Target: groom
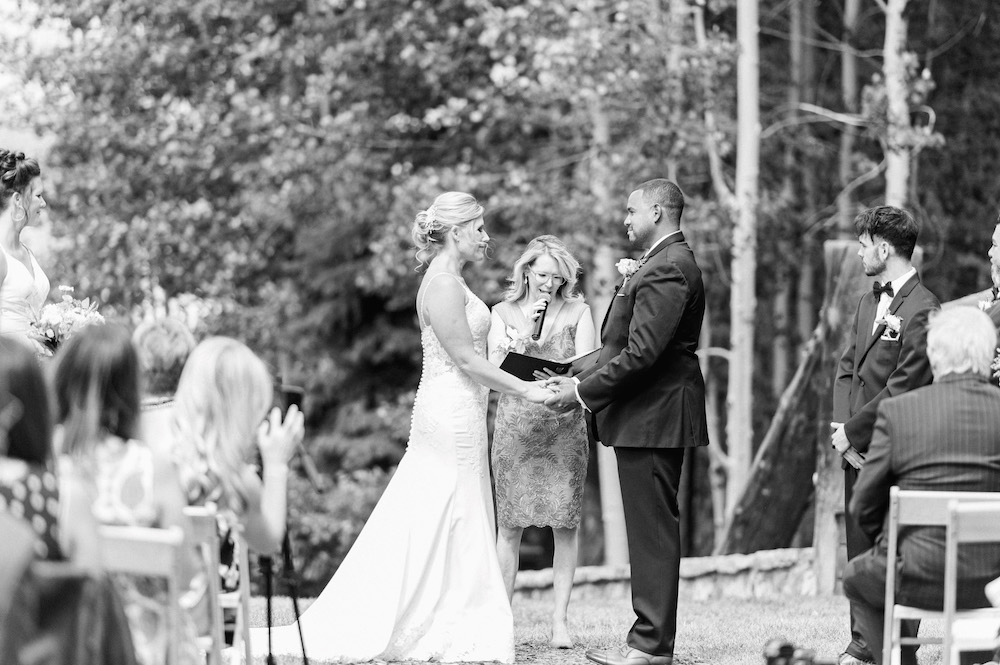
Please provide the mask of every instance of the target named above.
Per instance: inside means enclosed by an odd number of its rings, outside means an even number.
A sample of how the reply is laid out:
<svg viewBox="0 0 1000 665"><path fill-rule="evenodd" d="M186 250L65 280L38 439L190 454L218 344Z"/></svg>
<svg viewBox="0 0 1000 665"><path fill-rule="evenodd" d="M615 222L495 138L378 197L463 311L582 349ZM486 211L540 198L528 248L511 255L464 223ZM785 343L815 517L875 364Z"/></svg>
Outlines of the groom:
<svg viewBox="0 0 1000 665"><path fill-rule="evenodd" d="M679 515L677 497L685 448L708 445L704 383L696 353L706 304L701 272L679 226L685 198L676 184L662 178L642 183L629 195L624 224L633 246L646 250L634 270L627 270L606 314L601 332L602 349L597 363L576 377L549 380L556 392L546 403L554 408L582 403L594 438L615 449L621 485L631 566L631 590L636 619L623 650L587 650L587 658L603 665L672 665L677 611L680 548Z"/></svg>

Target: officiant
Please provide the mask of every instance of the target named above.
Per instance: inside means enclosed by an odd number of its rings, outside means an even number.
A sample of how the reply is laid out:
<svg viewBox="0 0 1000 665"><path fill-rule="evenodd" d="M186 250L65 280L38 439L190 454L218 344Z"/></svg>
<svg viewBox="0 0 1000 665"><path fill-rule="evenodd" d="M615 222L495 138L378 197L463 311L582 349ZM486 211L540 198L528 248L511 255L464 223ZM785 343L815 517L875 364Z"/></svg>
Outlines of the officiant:
<svg viewBox="0 0 1000 665"><path fill-rule="evenodd" d="M554 539L554 600L551 647L569 648L574 645L567 626L567 612L578 553L578 538L582 507L582 496L589 455L588 435L581 408L559 414L548 408L503 393L498 401L491 458L495 484L498 531L498 556L508 594L512 597L518 566L518 554L523 529L528 526L552 527ZM549 360L563 361L593 349L597 344L592 312L576 288L581 266L561 241L551 234L534 238L514 264L503 300L493 307L488 342L490 360L499 365L509 351Z"/></svg>

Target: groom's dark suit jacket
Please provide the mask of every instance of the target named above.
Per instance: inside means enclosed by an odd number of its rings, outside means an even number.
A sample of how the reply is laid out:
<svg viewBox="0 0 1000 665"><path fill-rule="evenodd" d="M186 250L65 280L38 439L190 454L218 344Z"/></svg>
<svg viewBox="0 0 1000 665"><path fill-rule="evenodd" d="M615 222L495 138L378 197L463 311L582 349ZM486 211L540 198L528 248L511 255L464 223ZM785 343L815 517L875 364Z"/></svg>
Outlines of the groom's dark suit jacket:
<svg viewBox="0 0 1000 665"><path fill-rule="evenodd" d="M875 541L875 551L884 558L887 547L885 524L888 517L889 488L893 485L912 490L1000 492L1000 388L973 374L952 374L907 394L886 400L879 407L878 417L867 458L855 485L850 511L866 534ZM943 527L912 527L901 534L899 545L902 570L900 601L911 605L940 608L942 602L945 537ZM959 607L982 607L988 604L983 592L984 584L1000 575L1000 549L991 544L963 546L959 559Z"/></svg>
<svg viewBox="0 0 1000 665"><path fill-rule="evenodd" d="M883 323L872 333L878 301L870 290L860 299L849 336L849 345L841 358L834 388L833 421L845 423L845 433L852 446L864 454L868 449L879 403L887 397L898 395L931 382L932 376L926 353L926 325L929 312L941 308L938 299L920 283L919 276L913 275L895 295L887 311L901 319L901 330L897 340L882 339L887 327Z"/></svg>
<svg viewBox="0 0 1000 665"><path fill-rule="evenodd" d="M705 296L701 273L693 254L680 232L662 241L642 263L638 270L617 289L601 329L602 352L593 368L580 374L579 395L591 411L590 423L592 435L606 445L639 448L678 448L708 445L705 405L705 386L696 354L705 308Z"/></svg>

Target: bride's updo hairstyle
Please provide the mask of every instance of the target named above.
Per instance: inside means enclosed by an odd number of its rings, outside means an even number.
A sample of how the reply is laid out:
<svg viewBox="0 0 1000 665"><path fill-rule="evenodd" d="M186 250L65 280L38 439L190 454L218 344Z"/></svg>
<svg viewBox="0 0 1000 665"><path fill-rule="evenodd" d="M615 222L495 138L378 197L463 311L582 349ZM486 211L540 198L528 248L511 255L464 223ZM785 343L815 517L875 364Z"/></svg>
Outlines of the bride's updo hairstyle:
<svg viewBox="0 0 1000 665"><path fill-rule="evenodd" d="M23 152L14 152L0 148L0 210L5 209L14 193L25 194L29 184L32 179L39 176L41 171L38 162L32 158L27 158Z"/></svg>
<svg viewBox="0 0 1000 665"><path fill-rule="evenodd" d="M416 216L412 232L412 236L416 249L416 257L419 263L417 269L423 269L443 248L447 233L454 227L459 226L480 218L484 215L484 209L472 195L461 192L447 192L438 196L427 210L419 212Z"/></svg>

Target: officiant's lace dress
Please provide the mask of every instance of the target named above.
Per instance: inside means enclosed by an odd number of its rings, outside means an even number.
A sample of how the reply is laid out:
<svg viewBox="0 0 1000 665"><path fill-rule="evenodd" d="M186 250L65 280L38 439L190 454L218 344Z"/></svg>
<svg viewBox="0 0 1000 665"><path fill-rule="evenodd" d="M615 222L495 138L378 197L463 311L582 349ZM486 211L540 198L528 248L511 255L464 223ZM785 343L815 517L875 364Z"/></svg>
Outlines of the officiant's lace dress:
<svg viewBox="0 0 1000 665"><path fill-rule="evenodd" d="M392 479L350 552L318 599L300 617L309 658L349 661L385 660L486 661L514 662L513 621L495 550L495 531L488 465L486 417L488 391L457 368L428 324L422 323L423 371L415 400L408 447ZM485 357L490 318L488 307L463 285L466 291L466 314L477 352ZM272 630L274 654L300 654L298 630L294 625ZM254 629L251 636L254 655L267 654L267 629Z"/></svg>

